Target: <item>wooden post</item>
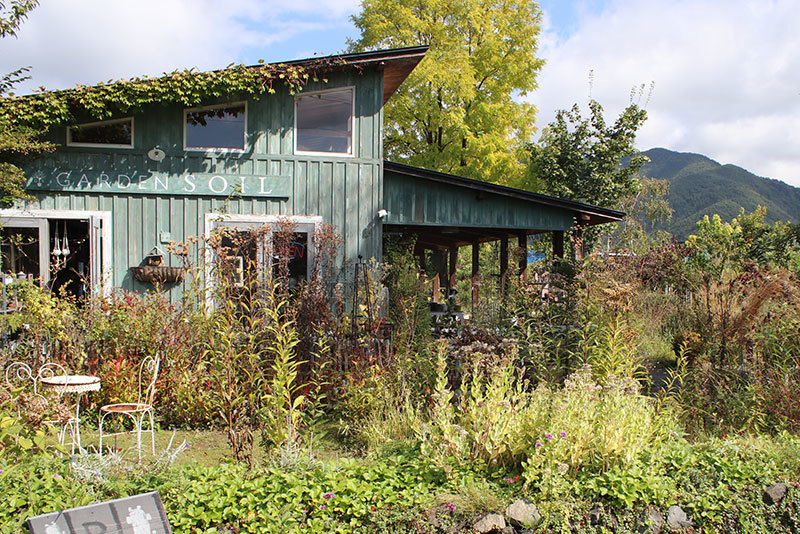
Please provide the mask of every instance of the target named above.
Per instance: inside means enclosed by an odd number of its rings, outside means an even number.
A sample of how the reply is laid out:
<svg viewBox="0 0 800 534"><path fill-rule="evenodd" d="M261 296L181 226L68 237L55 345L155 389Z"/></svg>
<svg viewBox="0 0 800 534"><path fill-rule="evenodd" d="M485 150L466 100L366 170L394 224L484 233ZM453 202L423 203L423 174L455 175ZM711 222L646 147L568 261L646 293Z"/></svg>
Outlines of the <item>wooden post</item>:
<svg viewBox="0 0 800 534"><path fill-rule="evenodd" d="M478 282L479 270L479 247L480 245L478 241L473 241L471 246L472 250L472 267L471 271L472 287L472 308L473 314L478 304L479 294Z"/></svg>
<svg viewBox="0 0 800 534"><path fill-rule="evenodd" d="M519 276L521 280L526 281L527 277L527 241L527 234L524 232L518 232L518 245L521 250L521 252L518 265L519 269Z"/></svg>
<svg viewBox="0 0 800 534"><path fill-rule="evenodd" d="M564 253L564 231L553 231L553 254L554 260L558 260L563 259Z"/></svg>
<svg viewBox="0 0 800 534"><path fill-rule="evenodd" d="M433 302L442 302L440 288L447 283L447 269L445 251L440 249L433 249L432 257L433 267L435 271L433 293Z"/></svg>
<svg viewBox="0 0 800 534"><path fill-rule="evenodd" d="M583 232L583 226L576 226L573 230L572 245L573 255L573 259L579 262L584 259Z"/></svg>
<svg viewBox="0 0 800 534"><path fill-rule="evenodd" d="M422 273L426 273L427 269L426 255L426 251L423 247L420 254L419 255L419 264L420 270Z"/></svg>
<svg viewBox="0 0 800 534"><path fill-rule="evenodd" d="M450 290L456 286L457 259L458 259L458 246L451 246L449 249L449 266L448 289L448 298L450 294Z"/></svg>
<svg viewBox="0 0 800 534"><path fill-rule="evenodd" d="M500 291L501 297L504 297L506 292L508 275L508 237L503 237L500 241L500 285L501 283Z"/></svg>

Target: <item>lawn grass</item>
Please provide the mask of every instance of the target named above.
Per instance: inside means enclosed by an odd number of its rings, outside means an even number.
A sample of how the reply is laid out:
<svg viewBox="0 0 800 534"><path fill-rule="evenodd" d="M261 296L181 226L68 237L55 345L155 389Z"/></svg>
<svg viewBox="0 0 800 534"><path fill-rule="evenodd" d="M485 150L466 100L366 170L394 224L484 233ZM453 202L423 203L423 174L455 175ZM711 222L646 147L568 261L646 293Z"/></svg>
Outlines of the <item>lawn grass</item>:
<svg viewBox="0 0 800 534"><path fill-rule="evenodd" d="M185 429L157 430L155 436L156 455L152 454L150 434L146 432L142 434L142 463L149 464L170 451L176 451L184 442L189 446L175 456L175 465L195 463L205 466L215 466L230 459L231 453L227 440L227 432L220 430L189 430ZM138 462L135 434L128 433L117 436L105 437L103 443L104 451L110 450L119 454L125 461ZM326 437L315 441L313 450L316 458L325 461L329 461L344 457L354 457L353 453L344 449L334 440ZM96 453L99 445L99 434L97 429L81 429L82 444L86 452ZM260 438L256 437L254 457L257 466L267 462L266 450L258 444ZM69 440L65 449L70 451Z"/></svg>
<svg viewBox="0 0 800 534"><path fill-rule="evenodd" d="M185 442L189 447L176 456L175 464L182 464L195 462L210 466L217 465L230 457L230 453L225 432L214 430L180 430L156 430L155 436L156 456L152 454L150 434L146 432L142 434L142 463L150 463L167 451L168 447L170 451L175 451ZM129 433L117 436L104 437L104 451L110 450L119 454L123 459L134 462L138 460L135 434ZM85 450L90 453L96 453L99 445L99 432L94 429L81 430L82 444ZM69 440L65 449L70 451Z"/></svg>

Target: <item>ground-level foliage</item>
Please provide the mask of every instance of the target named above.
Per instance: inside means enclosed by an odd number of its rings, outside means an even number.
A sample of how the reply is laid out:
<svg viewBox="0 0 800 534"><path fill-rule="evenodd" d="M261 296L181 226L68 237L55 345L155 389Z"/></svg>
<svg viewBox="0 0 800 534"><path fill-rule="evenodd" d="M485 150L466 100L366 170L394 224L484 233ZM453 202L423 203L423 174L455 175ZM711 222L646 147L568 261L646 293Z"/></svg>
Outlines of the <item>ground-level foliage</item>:
<svg viewBox="0 0 800 534"><path fill-rule="evenodd" d="M561 265L549 272L547 299L532 272L501 290L484 291L474 310L471 327L442 328L443 337L435 340L422 298L426 280L402 246L388 253L386 265L359 265L359 293L342 289L331 266L322 261L309 281L294 287L282 259L294 233L290 225L273 232L275 263L263 272L227 273L228 263L218 266L212 298L204 287L172 305L160 293L120 294L76 304L22 283L17 294L23 306L4 320L14 339L3 354L3 362L23 357L35 365L48 358L103 377L103 389L92 397L95 405L133 396L133 371L144 356L157 352L165 359L158 386L157 411L161 427L223 428L234 463L135 468L78 455L72 461L49 454L46 415L20 403L14 392L0 392L0 490L11 499L1 523L12 529L27 515L153 489L161 491L176 531L234 531L466 532L480 513L501 510L518 495L536 502L544 516L535 531L637 531L644 507L683 506L698 527L708 532L797 532L798 526L796 483L800 472L798 380L800 347L797 270L800 254L795 226L764 226L757 212L726 223L709 218L685 245L667 244L641 256L592 256L581 266ZM209 240L219 258L248 254L252 236L236 234ZM777 506L762 502L763 487L788 481L789 493ZM337 238L328 228L315 257L336 257ZM316 455L321 442L337 444L338 459ZM606 522L587 519L589 508L599 507ZM391 287L390 299L382 299L381 281ZM254 456L256 446L268 451L265 457Z"/></svg>

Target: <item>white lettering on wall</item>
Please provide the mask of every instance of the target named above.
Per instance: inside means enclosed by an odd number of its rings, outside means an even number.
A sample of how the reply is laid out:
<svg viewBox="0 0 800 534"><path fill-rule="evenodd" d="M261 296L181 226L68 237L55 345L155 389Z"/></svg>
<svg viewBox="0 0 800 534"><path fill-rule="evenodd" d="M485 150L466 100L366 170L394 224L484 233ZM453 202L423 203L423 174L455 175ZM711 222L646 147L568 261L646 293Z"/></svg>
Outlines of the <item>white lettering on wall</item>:
<svg viewBox="0 0 800 534"><path fill-rule="evenodd" d="M291 176L227 175L204 173L186 173L174 174L157 172L132 170L125 172L88 169L75 169L64 171L53 169L49 174L39 171L29 174L26 186L35 189L60 191L136 193L223 195L270 196L289 195L291 190Z"/></svg>
<svg viewBox="0 0 800 534"><path fill-rule="evenodd" d="M260 178L259 176L260 184L260 191L258 191L262 194L270 194L272 191L272 189L265 191L265 183L266 177L261 176Z"/></svg>
<svg viewBox="0 0 800 534"><path fill-rule="evenodd" d="M67 172L63 172L59 173L56 177L56 181L59 186L64 187L69 187L70 185L69 178L71 174L71 170Z"/></svg>
<svg viewBox="0 0 800 534"><path fill-rule="evenodd" d="M105 172L101 172L99 176L98 177L97 185L101 187L104 186L111 188L110 182L110 178Z"/></svg>
<svg viewBox="0 0 800 534"><path fill-rule="evenodd" d="M218 194L223 192L228 188L228 183L226 179L222 176L218 175L215 175L210 178L209 183L209 189L214 193ZM215 181L218 179L222 184L221 188L218 189L214 187Z"/></svg>
<svg viewBox="0 0 800 534"><path fill-rule="evenodd" d="M159 187L160 185L164 191L167 191L168 189L169 176L163 176L154 175L154 189L158 191Z"/></svg>
<svg viewBox="0 0 800 534"><path fill-rule="evenodd" d="M188 192L193 192L196 190L196 186L195 181L196 179L194 175L189 174L184 177L185 187L184 185L184 190Z"/></svg>

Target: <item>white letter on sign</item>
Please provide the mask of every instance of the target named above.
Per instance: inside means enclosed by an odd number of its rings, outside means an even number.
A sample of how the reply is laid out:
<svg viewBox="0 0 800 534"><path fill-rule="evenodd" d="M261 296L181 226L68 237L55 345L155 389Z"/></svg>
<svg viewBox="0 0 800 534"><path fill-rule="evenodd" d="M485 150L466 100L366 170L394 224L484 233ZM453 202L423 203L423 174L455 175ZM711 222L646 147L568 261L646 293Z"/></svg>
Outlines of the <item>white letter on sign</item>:
<svg viewBox="0 0 800 534"><path fill-rule="evenodd" d="M222 193L227 189L228 185L227 180L223 176L215 175L210 178L209 183L209 187L212 192L217 193ZM219 189L217 189L213 186L216 179L221 180L223 186Z"/></svg>
<svg viewBox="0 0 800 534"><path fill-rule="evenodd" d="M189 174L184 177L185 184L184 189L187 192L193 192L196 190L195 177L194 175Z"/></svg>

